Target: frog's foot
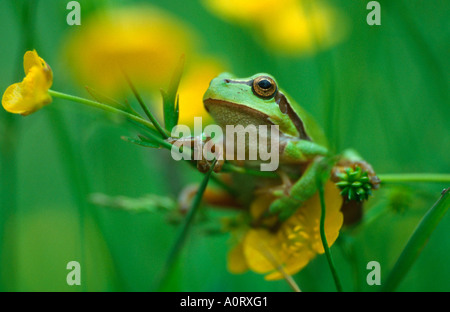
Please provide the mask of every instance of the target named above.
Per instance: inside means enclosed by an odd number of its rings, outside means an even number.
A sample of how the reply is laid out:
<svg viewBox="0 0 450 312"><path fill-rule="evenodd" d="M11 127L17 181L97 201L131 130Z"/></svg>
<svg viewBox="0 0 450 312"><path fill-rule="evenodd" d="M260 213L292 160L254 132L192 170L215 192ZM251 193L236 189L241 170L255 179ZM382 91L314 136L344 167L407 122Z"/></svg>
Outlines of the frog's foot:
<svg viewBox="0 0 450 312"><path fill-rule="evenodd" d="M205 173L209 171L213 163L214 162L205 158L204 151L204 146L211 143L210 150L213 155L217 160L215 165L213 169L216 173L221 171L223 166L224 162L221 149L216 147L211 141L210 137L206 138L206 141L201 135L196 137L174 138L169 138L165 140L173 145L175 145L179 147L184 146L188 146L192 151L193 160L197 162L197 169L201 172Z"/></svg>
<svg viewBox="0 0 450 312"><path fill-rule="evenodd" d="M216 148L216 144L212 143L211 138L208 137L205 142L205 146L206 148L209 143L210 145L210 151L213 155L216 160L213 170L215 173L220 172L224 164L223 154L221 148ZM208 160L202 152L201 157L201 159L197 161L197 169L201 172L205 173L209 171L214 162L213 160Z"/></svg>

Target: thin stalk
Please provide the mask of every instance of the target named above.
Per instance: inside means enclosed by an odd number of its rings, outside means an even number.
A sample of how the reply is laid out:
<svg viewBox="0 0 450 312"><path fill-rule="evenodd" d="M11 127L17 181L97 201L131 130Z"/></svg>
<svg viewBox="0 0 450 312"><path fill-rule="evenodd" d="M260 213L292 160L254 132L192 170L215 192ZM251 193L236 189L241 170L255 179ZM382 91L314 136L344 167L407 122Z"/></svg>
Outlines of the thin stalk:
<svg viewBox="0 0 450 312"><path fill-rule="evenodd" d="M321 208L320 227L320 232L322 243L332 275L338 292L342 292L342 286L339 278L337 272L327 241L326 237L325 228L325 222L326 210L324 196L324 192L323 185L322 181L318 180L317 183L320 199Z"/></svg>
<svg viewBox="0 0 450 312"><path fill-rule="evenodd" d="M301 290L298 285L292 277L292 276L287 273L284 269L282 265L278 263L275 257L271 253L269 248L265 248L265 244L261 248L264 252L265 250L264 254L266 258L273 266L279 273L283 275L283 277L287 283L294 292L301 292ZM264 243L262 242L261 242L261 246Z"/></svg>
<svg viewBox="0 0 450 312"><path fill-rule="evenodd" d="M382 291L394 291L406 275L422 251L429 239L431 235L450 207L450 188L443 191L441 196L438 200L426 214L423 218L413 233L397 261L383 286Z"/></svg>
<svg viewBox="0 0 450 312"><path fill-rule="evenodd" d="M161 272L156 284L158 289L162 287L167 278L175 264L184 244L193 220L195 216L198 211L203 195L205 191L211 175L216 164L217 160L215 159L211 166L209 170L205 175L193 200L191 207L188 212L180 229L175 242L170 252L164 267Z"/></svg>
<svg viewBox="0 0 450 312"><path fill-rule="evenodd" d="M127 74L123 71L125 78L131 89L142 109L154 126L162 136L165 140L169 137L167 134L165 129L161 127L161 126L153 115L150 111L148 107L143 101L139 93L132 82L131 81Z"/></svg>
<svg viewBox="0 0 450 312"><path fill-rule="evenodd" d="M450 174L428 173L406 173L404 174L379 174L378 176L380 179L382 184L389 183L417 182L432 183L450 183Z"/></svg>

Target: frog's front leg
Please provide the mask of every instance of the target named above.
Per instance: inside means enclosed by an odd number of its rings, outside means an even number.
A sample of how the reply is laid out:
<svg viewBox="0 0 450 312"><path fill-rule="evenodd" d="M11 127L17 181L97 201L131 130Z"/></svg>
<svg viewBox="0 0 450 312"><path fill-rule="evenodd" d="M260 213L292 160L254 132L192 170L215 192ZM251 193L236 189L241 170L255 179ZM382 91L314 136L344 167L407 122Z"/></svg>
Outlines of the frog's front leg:
<svg viewBox="0 0 450 312"><path fill-rule="evenodd" d="M271 213L278 213L280 219L284 220L288 218L307 200L315 194L317 190L316 181L318 174L322 172L320 162L322 157L318 157L313 159L298 181L295 182L290 189L287 195L285 194L281 197L273 201L269 208Z"/></svg>
<svg viewBox="0 0 450 312"><path fill-rule="evenodd" d="M166 141L178 148L185 147L190 148L192 152L190 156L193 156L194 161L197 161L197 169L201 172L207 172L211 167L214 161L208 160L205 156L205 147L213 154L217 160L213 170L216 172L220 172L224 163L224 160L222 156L222 148L216 148L216 144L212 142L210 137L206 137L203 135L200 136L192 137L172 138L168 138Z"/></svg>
<svg viewBox="0 0 450 312"><path fill-rule="evenodd" d="M298 181L295 182L288 190L284 189L284 194L274 194L282 197L277 199L270 205L270 213L278 213L280 219L284 220L294 213L296 209L300 207L303 203L305 201L314 195L317 189L316 186L316 177L319 171L319 160L328 154L328 150L324 147L308 140L288 140L281 143L281 155L280 159L282 163L301 164L309 164Z"/></svg>

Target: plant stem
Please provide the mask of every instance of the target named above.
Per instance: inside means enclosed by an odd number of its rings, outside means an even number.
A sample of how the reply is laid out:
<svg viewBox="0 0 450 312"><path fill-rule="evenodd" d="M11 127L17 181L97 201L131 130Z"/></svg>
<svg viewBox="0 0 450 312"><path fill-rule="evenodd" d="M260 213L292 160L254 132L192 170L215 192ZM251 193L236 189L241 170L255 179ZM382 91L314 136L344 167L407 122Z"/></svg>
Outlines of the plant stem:
<svg viewBox="0 0 450 312"><path fill-rule="evenodd" d="M217 160L215 159L211 166L209 170L205 175L193 200L192 205L187 214L177 236L177 238L170 252L166 262L164 268L162 269L156 284L158 290L162 287L174 265L183 246L187 236L193 220L198 210L205 190L209 181L211 175L216 164Z"/></svg>
<svg viewBox="0 0 450 312"><path fill-rule="evenodd" d="M417 182L434 183L450 183L450 174L428 173L406 173L404 174L379 174L378 176L380 179L382 184L389 183Z"/></svg>
<svg viewBox="0 0 450 312"><path fill-rule="evenodd" d="M325 221L326 211L323 184L319 178L317 181L317 185L319 193L321 207L320 228L320 233L324 250L326 255L329 266L338 292L342 292L342 286L336 270L334 262L327 242L325 230Z"/></svg>
<svg viewBox="0 0 450 312"><path fill-rule="evenodd" d="M450 188L443 191L441 196L438 200L426 214L422 219L410 238L406 246L402 252L395 265L383 286L382 291L394 291L399 284L406 275L411 267L422 251L429 239L429 238L443 217L450 207Z"/></svg>

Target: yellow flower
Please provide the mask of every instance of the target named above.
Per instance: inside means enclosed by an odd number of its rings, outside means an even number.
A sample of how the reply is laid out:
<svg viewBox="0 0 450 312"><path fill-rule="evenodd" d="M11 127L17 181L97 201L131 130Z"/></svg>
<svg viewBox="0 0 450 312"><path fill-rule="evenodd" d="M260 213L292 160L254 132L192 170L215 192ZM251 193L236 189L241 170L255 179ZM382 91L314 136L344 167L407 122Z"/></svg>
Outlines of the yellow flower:
<svg viewBox="0 0 450 312"><path fill-rule="evenodd" d="M180 107L179 124L193 125L193 117L209 117L203 106L202 97L212 79L226 69L217 61L206 55L202 55L196 50L197 36L189 27L173 16L159 9L146 5L141 5L114 9L98 13L85 21L82 28L70 37L66 46L70 67L74 72L76 77L82 84L90 86L96 91L109 97L121 97L130 93L130 89L126 82L122 71L126 72L146 102L155 104L154 110L162 116L162 110L160 89L167 89L171 77L180 59L181 55L185 54L186 62L178 92L180 99ZM210 120L206 119L204 124Z"/></svg>
<svg viewBox="0 0 450 312"><path fill-rule="evenodd" d="M78 80L109 96L120 95L124 92L129 92L129 88L124 79L122 70L126 72L136 86L141 90L153 87L157 90L165 88L182 54L186 54L187 58L191 57L194 35L190 29L179 20L165 12L150 6L134 6L106 10L89 17L83 24L83 26L69 37L66 47L70 64L75 73Z"/></svg>
<svg viewBox="0 0 450 312"><path fill-rule="evenodd" d="M205 6L218 15L238 23L245 23L249 24L258 22L264 19L270 19L273 13L280 10L280 9L297 0L248 0L244 1L240 0L230 0L226 1L218 0L204 0Z"/></svg>
<svg viewBox="0 0 450 312"><path fill-rule="evenodd" d="M178 92L180 97L179 120L179 124L193 125L194 117L203 117L202 123L204 125L210 122L211 118L204 108L203 101L203 95L207 89L211 80L225 70L224 66L219 62L212 59L207 60L203 59L199 61L194 61L189 70L186 71L181 80Z"/></svg>
<svg viewBox="0 0 450 312"><path fill-rule="evenodd" d="M302 269L318 254L324 253L320 233L319 225L321 213L320 200L317 193L306 202L287 220L275 231L269 230L265 227L250 228L241 238L239 243L231 250L228 256L228 268L233 273L242 273L249 269L257 273L266 274L266 280L274 280L283 278L283 273L293 275ZM339 193L339 189L330 181L325 186L325 201L326 207L325 230L327 241L330 246L334 243L338 236L343 223L343 216L340 210L342 203L342 198ZM271 202L267 197L269 195L263 195L264 199L257 199L253 205L252 209L262 212L267 210Z"/></svg>
<svg viewBox="0 0 450 312"><path fill-rule="evenodd" d="M27 51L24 56L24 65L25 77L22 82L11 85L5 91L2 98L2 104L5 110L12 113L19 114L24 116L32 113L38 110L44 106L52 102L52 97L47 93L53 82L53 74L51 69L47 63L41 58L40 58L35 50L31 51Z"/></svg>
<svg viewBox="0 0 450 312"><path fill-rule="evenodd" d="M243 24L249 28L268 48L280 53L295 55L314 52L320 49L327 48L341 41L347 29L347 23L342 14L335 9L317 1L293 0L249 0L245 1L233 0L226 1L218 0L204 0L205 5L214 13L233 22Z"/></svg>

